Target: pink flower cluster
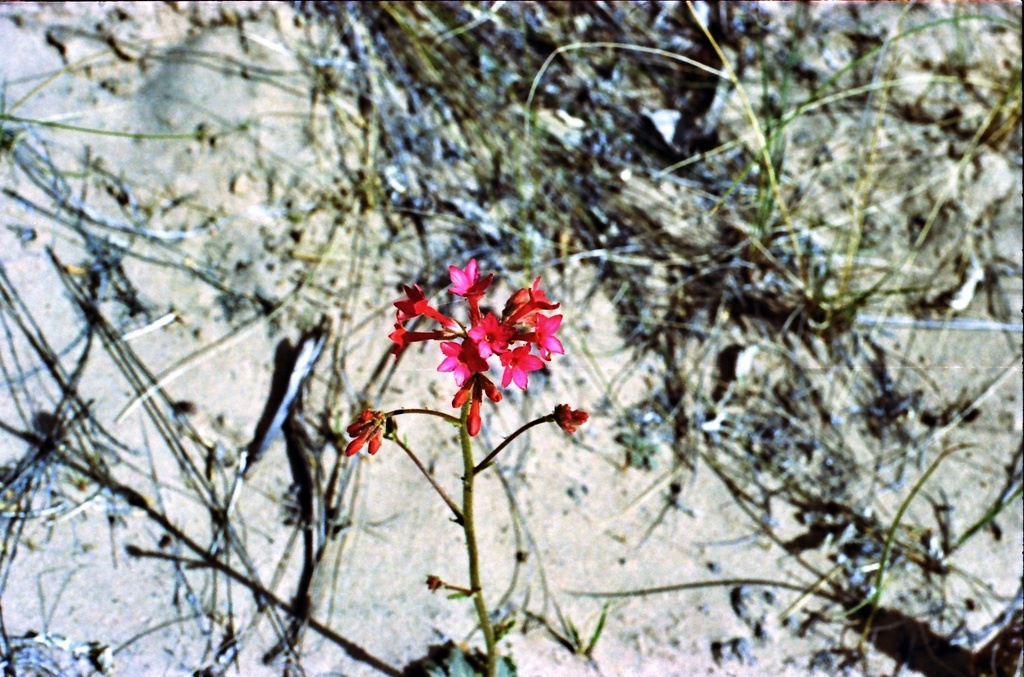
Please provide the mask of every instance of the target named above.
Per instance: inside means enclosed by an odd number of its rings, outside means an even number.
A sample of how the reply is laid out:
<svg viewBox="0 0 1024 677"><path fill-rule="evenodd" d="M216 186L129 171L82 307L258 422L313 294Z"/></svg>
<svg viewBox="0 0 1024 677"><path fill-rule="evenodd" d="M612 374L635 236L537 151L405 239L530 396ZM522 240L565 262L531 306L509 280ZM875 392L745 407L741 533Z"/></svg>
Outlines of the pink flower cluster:
<svg viewBox="0 0 1024 677"><path fill-rule="evenodd" d="M421 341L438 340L444 357L437 371L452 373L459 389L453 400L453 406L460 407L471 397L468 425L470 434L475 436L480 430L480 403L484 394L495 403L503 398L497 387L486 375L490 368L489 360L497 356L503 371L501 385L506 388L512 383L525 391L528 384L528 372L540 370L553 354L564 354L564 347L555 335L562 321L562 315L547 316L539 312L557 309L559 304L550 302L536 279L531 287L518 290L508 299L500 317L491 312L483 315L478 307L493 279L493 274L481 277L477 262L473 258L463 270L453 265L449 269L452 286L447 291L466 300L469 308L469 327L440 313L428 303L419 285L405 286L406 298L394 303L397 309L395 329L388 337L396 344L393 351L397 356L409 344ZM437 322L441 327L430 331L407 331L405 322L424 315Z"/></svg>

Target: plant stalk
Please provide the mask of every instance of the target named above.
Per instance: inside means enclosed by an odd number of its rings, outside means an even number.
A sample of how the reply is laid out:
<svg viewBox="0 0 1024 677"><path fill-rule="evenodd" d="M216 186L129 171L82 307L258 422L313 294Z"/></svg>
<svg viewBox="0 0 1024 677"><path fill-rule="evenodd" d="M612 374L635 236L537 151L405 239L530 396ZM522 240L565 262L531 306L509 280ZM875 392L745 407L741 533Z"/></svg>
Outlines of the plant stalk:
<svg viewBox="0 0 1024 677"><path fill-rule="evenodd" d="M462 525L465 533L469 567L470 588L473 592L473 599L484 636L487 649L487 660L486 677L495 677L498 657L495 635L483 594L480 578L479 553L476 537L474 514L474 497L473 493L475 481L474 463L471 438L468 429L468 418L472 402L471 398L464 403L461 413L460 436L464 466L463 489Z"/></svg>

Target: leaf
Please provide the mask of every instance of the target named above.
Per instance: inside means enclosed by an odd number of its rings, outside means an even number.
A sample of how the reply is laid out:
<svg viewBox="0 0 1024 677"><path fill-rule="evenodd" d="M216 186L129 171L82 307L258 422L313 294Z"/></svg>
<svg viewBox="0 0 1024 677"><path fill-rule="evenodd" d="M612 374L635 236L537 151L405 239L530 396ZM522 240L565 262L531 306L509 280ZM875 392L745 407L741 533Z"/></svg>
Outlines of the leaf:
<svg viewBox="0 0 1024 677"><path fill-rule="evenodd" d="M499 659L497 666L496 677L518 677L518 672L517 667L511 657L504 656Z"/></svg>
<svg viewBox="0 0 1024 677"><path fill-rule="evenodd" d="M447 676L452 677L477 677L477 674L468 661L462 651L455 648L449 655Z"/></svg>
<svg viewBox="0 0 1024 677"><path fill-rule="evenodd" d="M482 672L474 668L463 652L456 646L452 645L447 647L447 654L440 658L431 659L423 668L427 677L481 677ZM496 677L518 677L517 667L510 657L501 657L497 663Z"/></svg>
<svg viewBox="0 0 1024 677"><path fill-rule="evenodd" d="M439 666L432 664L423 667L425 673L427 677L446 677L447 673L444 669Z"/></svg>
<svg viewBox="0 0 1024 677"><path fill-rule="evenodd" d="M581 646L580 635L572 620L567 618L566 621L566 629L571 643L575 650L578 650Z"/></svg>
<svg viewBox="0 0 1024 677"><path fill-rule="evenodd" d="M461 650L454 646L449 646L447 655L440 659L440 664L433 661L429 662L423 667L427 677L478 677L477 673L472 667Z"/></svg>
<svg viewBox="0 0 1024 677"><path fill-rule="evenodd" d="M596 627L592 634L584 653L585 656L590 657L603 630L606 622L609 605L606 603L603 608Z"/></svg>
<svg viewBox="0 0 1024 677"><path fill-rule="evenodd" d="M499 641L505 637L514 627L516 623L515 619L512 619L507 622L498 624L495 628L495 641Z"/></svg>
<svg viewBox="0 0 1024 677"><path fill-rule="evenodd" d="M618 434L615 441L625 447L627 464L630 468L642 470L653 470L657 467L658 446L640 435L629 432Z"/></svg>

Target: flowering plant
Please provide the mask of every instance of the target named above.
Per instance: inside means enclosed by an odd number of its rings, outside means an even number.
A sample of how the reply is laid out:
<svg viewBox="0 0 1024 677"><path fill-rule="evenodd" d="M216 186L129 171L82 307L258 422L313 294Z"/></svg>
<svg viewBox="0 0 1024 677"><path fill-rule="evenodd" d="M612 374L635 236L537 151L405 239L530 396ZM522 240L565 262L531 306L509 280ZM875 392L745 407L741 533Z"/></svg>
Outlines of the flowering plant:
<svg viewBox="0 0 1024 677"><path fill-rule="evenodd" d="M542 369L552 356L565 354L564 347L556 335L564 316L544 314L560 307L549 300L537 277L531 287L517 290L508 299L500 316L480 311L480 304L493 280L493 273L482 277L475 258L463 269L450 265L451 294L466 300L466 322L444 315L431 305L419 285L404 286L405 297L393 303L397 310L394 331L389 335L396 357L412 343L438 341L442 359L436 370L453 375L457 389L451 405L462 410L460 417L428 409L400 409L388 412L365 410L346 428L351 439L344 453L352 457L365 447L371 456L379 450L385 438L396 443L409 456L452 511L455 521L464 529L469 563L469 587L450 584L433 575L427 578L428 590L448 589L473 599L487 648L486 676L495 677L499 662L496 632L481 589L479 557L474 521L473 494L475 476L492 464L496 456L512 441L533 426L553 422L570 435L588 419L588 414L561 403L550 413L521 426L478 463L473 456L472 439L482 430L481 405L484 397L497 404L503 398L501 390L488 375L492 367L501 365L501 388L515 386L525 391L529 383L529 373ZM434 479L405 441L399 438L393 418L403 414L426 414L440 417L459 426L464 467L462 506L457 505ZM410 330L406 325L422 317L437 324L429 331Z"/></svg>

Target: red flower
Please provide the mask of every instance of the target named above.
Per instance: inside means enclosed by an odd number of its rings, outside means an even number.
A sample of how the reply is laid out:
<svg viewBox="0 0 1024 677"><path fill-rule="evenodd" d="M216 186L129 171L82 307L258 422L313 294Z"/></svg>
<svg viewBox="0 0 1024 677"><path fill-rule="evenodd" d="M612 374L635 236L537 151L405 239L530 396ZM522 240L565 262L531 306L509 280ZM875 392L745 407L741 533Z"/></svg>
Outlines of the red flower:
<svg viewBox="0 0 1024 677"><path fill-rule="evenodd" d="M500 323L497 317L492 313L488 313L482 322L471 328L468 333L469 337L475 341L481 358L486 359L492 355L506 352L508 348L508 343L514 333L513 329L507 325Z"/></svg>
<svg viewBox="0 0 1024 677"><path fill-rule="evenodd" d="M480 406L484 393L495 403L502 401L502 395L492 381L483 374L478 373L473 375L469 382L458 391L453 399L453 407L461 408L471 396L472 399L467 420L467 428L471 437L477 435L481 427Z"/></svg>
<svg viewBox="0 0 1024 677"><path fill-rule="evenodd" d="M359 452L365 444L369 441L369 452L372 456L378 451L381 445L387 418L382 412L371 410L365 410L359 416L347 429L347 433L354 438L347 446L345 452L345 456L352 456Z"/></svg>
<svg viewBox="0 0 1024 677"><path fill-rule="evenodd" d="M475 343L470 340L464 340L462 344L450 341L443 341L440 345L442 352L446 355L446 359L439 365L438 372L453 372L457 386L462 387L472 374L486 372L489 367L486 361L480 356Z"/></svg>
<svg viewBox="0 0 1024 677"><path fill-rule="evenodd" d="M477 263L473 258L467 265L464 271L453 265L449 266L450 277L453 285L449 290L453 294L466 298L469 306L470 323L475 326L480 322L479 302L493 279L493 274L489 274L481 279Z"/></svg>
<svg viewBox="0 0 1024 677"><path fill-rule="evenodd" d="M569 405L565 404L560 404L555 407L554 414L555 422L566 432L570 434L576 432L578 426L583 424L589 419L589 415L585 412L580 410L573 411Z"/></svg>
<svg viewBox="0 0 1024 677"><path fill-rule="evenodd" d="M521 308L530 301L529 290L524 288L518 290L512 294L507 301L502 313L502 316L505 321L510 321L513 315Z"/></svg>
<svg viewBox="0 0 1024 677"><path fill-rule="evenodd" d="M559 304L550 302L547 298L545 293L539 286L541 277L536 277L531 289L521 289L514 293L505 306L503 314L506 323L512 325L519 322L532 323L533 319L532 315L540 310L550 310L559 308Z"/></svg>
<svg viewBox="0 0 1024 677"><path fill-rule="evenodd" d="M466 422L468 434L472 437L477 435L481 429L482 421L480 414L481 399L473 398L470 404L470 408Z"/></svg>
<svg viewBox="0 0 1024 677"><path fill-rule="evenodd" d="M554 335L560 326L563 316L557 315L549 317L537 314L534 335L532 339L538 346L539 353L546 360L550 360L551 354L564 354L564 348L561 342Z"/></svg>
<svg viewBox="0 0 1024 677"><path fill-rule="evenodd" d="M517 348L500 356L501 363L505 368L502 379L502 387L508 387L509 383L514 381L519 388L526 390L528 382L528 372L543 368L543 362L537 357L531 354L529 344Z"/></svg>
<svg viewBox="0 0 1024 677"><path fill-rule="evenodd" d="M563 319L562 315L547 316L541 313L560 307L550 301L541 286L541 278L537 277L529 287L518 290L509 297L500 316L493 313L481 314L480 303L494 278L494 274L482 275L476 260L472 258L464 268L449 265L451 282L450 293L465 298L468 306L468 323L445 316L429 303L423 290L417 285L404 285L405 297L393 303L397 310L395 327L388 338L396 344L391 351L397 355L413 342L438 340L444 357L437 371L452 373L459 389L452 404L458 408L470 402L466 428L475 436L481 428L480 404L485 396L496 403L502 399L498 386L485 375L490 368L489 359L497 355L503 370L501 386L508 387L513 383L523 390L527 389L529 372L541 369L555 354L564 354L565 348L556 335ZM350 453L354 453L367 443L371 442L371 454L381 444L380 424L365 418L352 425L356 438L349 446ZM405 323L419 317L428 317L441 325L430 331L408 331Z"/></svg>
<svg viewBox="0 0 1024 677"><path fill-rule="evenodd" d="M443 338L447 335L441 331L419 332L410 332L405 329L401 321L395 323L395 330L387 337L396 344L392 349L392 353L397 356L403 350L411 343L429 340L438 340Z"/></svg>
<svg viewBox="0 0 1024 677"><path fill-rule="evenodd" d="M550 302L547 298L545 292L538 287L541 279L539 276L534 280L530 293L530 300L538 310L551 310L559 308L559 304Z"/></svg>
<svg viewBox="0 0 1024 677"><path fill-rule="evenodd" d="M481 279L477 262L472 258L464 271L453 265L449 266L450 277L453 286L448 290L453 294L470 299L474 297L478 300L482 297L493 279L493 273Z"/></svg>
<svg viewBox="0 0 1024 677"><path fill-rule="evenodd" d="M406 331L401 321L395 322L395 329L392 333L388 335L388 338L396 344L393 348L391 352L397 356L400 352L404 350L410 342L409 339L409 332Z"/></svg>
<svg viewBox="0 0 1024 677"><path fill-rule="evenodd" d="M476 377L477 382L481 384L483 390L486 395L492 402L496 403L500 402L503 398L502 394L491 380L482 374L478 374Z"/></svg>
<svg viewBox="0 0 1024 677"><path fill-rule="evenodd" d="M401 322L423 315L430 317L446 327L452 327L456 325L455 321L441 314L428 303L422 289L417 285L410 286L403 285L407 298L393 303L398 310L397 319Z"/></svg>

